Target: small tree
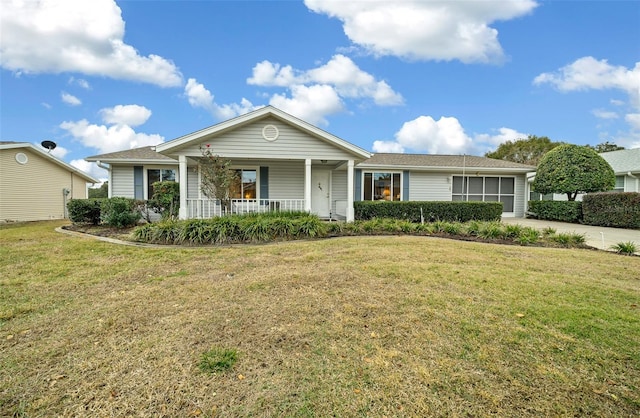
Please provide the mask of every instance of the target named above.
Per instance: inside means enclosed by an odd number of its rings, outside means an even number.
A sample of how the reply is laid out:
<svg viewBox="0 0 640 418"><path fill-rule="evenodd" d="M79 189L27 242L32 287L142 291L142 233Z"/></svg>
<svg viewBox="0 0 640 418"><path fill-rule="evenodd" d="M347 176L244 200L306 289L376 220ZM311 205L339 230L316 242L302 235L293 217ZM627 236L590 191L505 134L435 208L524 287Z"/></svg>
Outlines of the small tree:
<svg viewBox="0 0 640 418"><path fill-rule="evenodd" d="M213 153L210 148L201 146L200 149L203 156L200 160L199 166L202 180L201 189L205 196L216 199L220 201L225 212L229 210L231 205L230 198L231 187L239 180L238 175L236 171L230 168L232 162Z"/></svg>
<svg viewBox="0 0 640 418"><path fill-rule="evenodd" d="M148 202L148 206L155 212L160 214L163 220L177 217L178 215L180 202L179 183L172 181L162 181L152 183L153 193L152 197Z"/></svg>
<svg viewBox="0 0 640 418"><path fill-rule="evenodd" d="M547 153L540 161L533 184L534 191L544 194L553 193L566 194L569 201L574 201L578 193L584 193L606 191L613 189L615 185L615 174L610 165L592 149L587 147L569 144L565 144L555 148Z"/></svg>

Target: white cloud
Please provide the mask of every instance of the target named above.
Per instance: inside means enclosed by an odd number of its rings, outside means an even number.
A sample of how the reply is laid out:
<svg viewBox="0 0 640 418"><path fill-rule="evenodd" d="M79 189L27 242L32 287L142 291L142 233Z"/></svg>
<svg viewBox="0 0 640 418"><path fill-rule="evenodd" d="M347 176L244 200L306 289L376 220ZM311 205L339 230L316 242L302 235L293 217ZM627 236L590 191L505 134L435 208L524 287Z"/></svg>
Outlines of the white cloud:
<svg viewBox="0 0 640 418"><path fill-rule="evenodd" d="M49 103L43 102L41 102L41 105L47 109L51 109L52 107Z"/></svg>
<svg viewBox="0 0 640 418"><path fill-rule="evenodd" d="M121 15L121 10L113 0L48 0L34 1L16 0L2 2L2 12L0 16L0 25L2 32L0 43L0 64L3 68L20 73L53 73L70 72L150 83L165 87L182 85L182 76L173 62L157 55L141 56L133 46L124 43L125 24Z"/></svg>
<svg viewBox="0 0 640 418"><path fill-rule="evenodd" d="M374 76L362 70L349 58L338 53L324 65L305 71L295 69L288 65L284 67L277 63L272 63L266 60L254 65L252 77L247 79L247 84L269 87L282 87L291 88L295 86L305 85L309 86L318 85L330 86L335 89L336 93L344 98L352 98L371 99L378 105L400 105L404 101L401 95L394 91L384 80L376 80Z"/></svg>
<svg viewBox="0 0 640 418"><path fill-rule="evenodd" d="M251 85L268 86L274 86L287 87L299 83L299 76L296 76L292 67L288 65L283 67L277 63L272 63L267 60L264 60L253 67L253 76L247 79L247 83Z"/></svg>
<svg viewBox="0 0 640 418"><path fill-rule="evenodd" d="M476 134L474 137L474 142L478 145L485 144L492 148L497 148L499 145L508 141L513 141L519 139L526 139L529 135L522 133L510 128L503 127L498 129L496 134Z"/></svg>
<svg viewBox="0 0 640 418"><path fill-rule="evenodd" d="M615 112L609 111L602 109L595 109L591 111L593 115L600 119L616 119L620 116Z"/></svg>
<svg viewBox="0 0 640 418"><path fill-rule="evenodd" d="M78 98L72 95L65 92L61 92L61 98L63 102L71 106L78 106L82 104L81 100Z"/></svg>
<svg viewBox="0 0 640 418"><path fill-rule="evenodd" d="M372 75L362 70L349 58L339 53L331 58L327 63L308 70L298 70L288 65L284 66L266 60L254 65L252 77L247 79L248 84L266 87L280 87L288 89L288 93L276 93L271 96L269 103L310 123L327 124L326 116L343 111L346 99L368 99L381 106L400 105L404 102L403 97L392 89L385 81L377 79ZM201 101L209 103L211 100L204 92L200 92Z"/></svg>
<svg viewBox="0 0 640 418"><path fill-rule="evenodd" d="M625 120L632 128L633 129L640 132L640 113L630 113L625 116Z"/></svg>
<svg viewBox="0 0 640 418"><path fill-rule="evenodd" d="M99 180L100 180L100 183L94 186L98 187L103 183L108 180L108 174L106 170L99 167L96 163L90 162L83 160L71 160L70 165L86 173Z"/></svg>
<svg viewBox="0 0 640 418"><path fill-rule="evenodd" d="M90 90L92 88L91 87L87 80L79 78L75 78L73 76L69 78L68 84L71 85L76 85L86 90Z"/></svg>
<svg viewBox="0 0 640 418"><path fill-rule="evenodd" d="M343 103L333 87L326 85L320 85L316 84L311 86L295 85L291 87L291 99L283 95L276 94L270 99L270 104L311 124L320 124L324 125L328 124L324 116L337 113L343 110Z"/></svg>
<svg viewBox="0 0 640 418"><path fill-rule="evenodd" d="M119 124L110 126L91 124L84 119L79 121L66 121L60 124L60 128L66 131L76 140L80 141L84 146L96 149L100 153L106 153L146 146L156 145L164 141L164 137L157 134L148 134L135 132L130 126Z"/></svg>
<svg viewBox="0 0 640 418"><path fill-rule="evenodd" d="M400 130L395 135L395 141L386 141L382 140L374 141L373 146L373 152L405 152L436 154L451 154L455 155L466 154L480 155L496 147L503 142L527 137L527 134L521 133L516 130L504 127L500 128L493 134L477 134L472 137L467 134L456 117L441 117L438 121L429 116L420 116L415 119L404 123Z"/></svg>
<svg viewBox="0 0 640 418"><path fill-rule="evenodd" d="M634 68L627 68L623 66L616 66L609 64L607 60L597 60L590 56L579 59L570 64L565 66L554 72L543 73L534 78L533 83L537 85L550 84L561 92L566 92L596 90L615 90L622 91L627 94L629 98L628 103L634 111L626 115L624 119L630 127L630 132L620 132L612 140L626 147L639 142L640 138L640 128L637 122L637 116L640 111L640 62L636 62ZM618 117L617 113L595 110L594 115L600 118L611 119ZM610 103L618 107L626 103L618 99L611 99Z"/></svg>
<svg viewBox="0 0 640 418"><path fill-rule="evenodd" d="M197 82L196 78L189 78L184 90L189 102L192 107L200 107L210 112L216 119L223 120L232 118L250 112L262 106L255 106L248 100L243 98L239 104L234 103L221 105L215 103L214 97L208 89L202 84Z"/></svg>
<svg viewBox="0 0 640 418"><path fill-rule="evenodd" d="M499 62L505 57L498 40L498 31L488 25L496 21L513 19L530 13L537 5L534 0L467 1L438 1L408 0L392 2L386 1L373 1L341 2L333 0L305 0L305 5L311 10L342 21L345 34L349 39L369 53L378 56L389 55L419 60L459 60L465 63L476 62Z"/></svg>
<svg viewBox="0 0 640 418"><path fill-rule="evenodd" d="M118 105L112 108L103 108L99 112L104 122L108 124L126 125L133 126L138 126L143 124L148 120L152 113L150 110L143 106L137 105Z"/></svg>
<svg viewBox="0 0 640 418"><path fill-rule="evenodd" d="M404 153L405 151L404 147L400 143L392 141L375 140L372 148L374 152L381 153Z"/></svg>

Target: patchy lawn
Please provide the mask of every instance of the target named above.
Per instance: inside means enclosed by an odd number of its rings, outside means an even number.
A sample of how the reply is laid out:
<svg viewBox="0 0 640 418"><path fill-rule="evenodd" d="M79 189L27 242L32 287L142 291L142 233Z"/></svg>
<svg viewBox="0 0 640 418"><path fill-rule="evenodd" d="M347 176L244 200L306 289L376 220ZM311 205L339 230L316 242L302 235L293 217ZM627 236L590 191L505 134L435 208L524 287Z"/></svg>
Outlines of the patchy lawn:
<svg viewBox="0 0 640 418"><path fill-rule="evenodd" d="M493 245L425 237L359 237L253 246L160 249L128 247L54 233L62 221L0 226L0 416L435 416L638 416L640 408L640 258L594 251ZM200 366L205 353L232 352L238 355L231 367L208 373Z"/></svg>

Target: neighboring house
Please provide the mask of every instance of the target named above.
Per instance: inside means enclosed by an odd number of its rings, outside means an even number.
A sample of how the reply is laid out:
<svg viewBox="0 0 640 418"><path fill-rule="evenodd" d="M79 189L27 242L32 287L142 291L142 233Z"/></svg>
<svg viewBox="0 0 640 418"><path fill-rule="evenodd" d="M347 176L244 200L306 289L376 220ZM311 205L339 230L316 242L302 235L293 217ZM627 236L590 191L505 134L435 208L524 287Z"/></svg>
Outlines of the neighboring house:
<svg viewBox="0 0 640 418"><path fill-rule="evenodd" d="M629 149L600 153L599 155L609 163L615 173L616 179L613 191L618 192L640 192L640 148ZM567 201L567 194L550 194L544 195L531 191L530 196L530 200L546 200ZM583 193L576 195L576 201L582 201ZM529 177L529 183L533 182L534 176Z"/></svg>
<svg viewBox="0 0 640 418"><path fill-rule="evenodd" d="M616 181L614 191L623 192L640 192L640 148L635 148L608 152L599 154L602 157L610 164L613 169L616 176Z"/></svg>
<svg viewBox="0 0 640 418"><path fill-rule="evenodd" d="M230 160L240 179L231 192L233 212L253 212L273 210L303 210L312 212L323 218L354 219L353 202L360 200L469 200L502 201L505 208L504 215L523 217L528 193L525 178L535 167L504 161L472 156L415 155L403 154L372 154L354 145L271 106L267 106L252 112L156 146L93 156L85 159L109 170L109 195L143 199L151 197L151 183L161 180L174 180L180 183L180 217L184 219L219 215L223 211L219 202L206 198L200 190L201 178L197 163L202 156L201 148L207 147L215 154Z"/></svg>
<svg viewBox="0 0 640 418"><path fill-rule="evenodd" d="M88 194L88 183L100 183L98 180L42 150L33 144L16 142L0 142L0 222L11 221L28 221L66 218L66 204L69 199L86 199Z"/></svg>

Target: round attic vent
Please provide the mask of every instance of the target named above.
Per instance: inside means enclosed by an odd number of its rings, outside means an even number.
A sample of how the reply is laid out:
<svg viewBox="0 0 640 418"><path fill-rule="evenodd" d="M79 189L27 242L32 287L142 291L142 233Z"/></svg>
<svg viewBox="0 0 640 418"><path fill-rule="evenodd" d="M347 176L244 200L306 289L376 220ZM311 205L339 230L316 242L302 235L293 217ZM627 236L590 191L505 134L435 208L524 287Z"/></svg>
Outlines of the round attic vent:
<svg viewBox="0 0 640 418"><path fill-rule="evenodd" d="M23 165L27 163L28 162L28 158L27 155L21 152L20 152L15 155L15 158L18 163Z"/></svg>
<svg viewBox="0 0 640 418"><path fill-rule="evenodd" d="M262 135L265 140L270 141L275 141L279 136L279 131L277 127L273 125L266 125L262 130Z"/></svg>

